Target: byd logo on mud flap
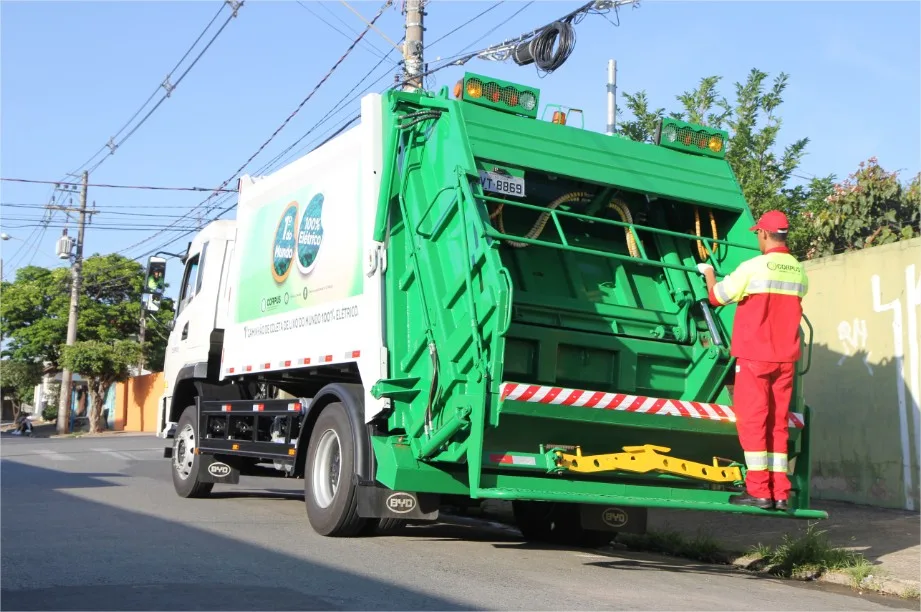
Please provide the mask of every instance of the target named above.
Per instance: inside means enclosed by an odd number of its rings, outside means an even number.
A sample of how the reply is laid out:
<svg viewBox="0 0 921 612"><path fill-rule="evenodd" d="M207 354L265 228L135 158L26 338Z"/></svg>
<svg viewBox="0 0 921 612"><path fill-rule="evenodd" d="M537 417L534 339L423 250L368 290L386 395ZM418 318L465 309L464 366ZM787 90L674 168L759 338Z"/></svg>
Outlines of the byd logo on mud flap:
<svg viewBox="0 0 921 612"><path fill-rule="evenodd" d="M207 468L210 474L215 477L224 477L228 476L231 472L231 467L223 463L217 462L212 464Z"/></svg>
<svg viewBox="0 0 921 612"><path fill-rule="evenodd" d="M610 508L605 508L602 514L602 519L604 523L613 528L619 528L625 526L629 520L627 512L617 507L608 507Z"/></svg>
<svg viewBox="0 0 921 612"><path fill-rule="evenodd" d="M414 497L408 493L398 492L389 496L385 502L387 507L390 511L402 514L410 512L416 507L416 501Z"/></svg>

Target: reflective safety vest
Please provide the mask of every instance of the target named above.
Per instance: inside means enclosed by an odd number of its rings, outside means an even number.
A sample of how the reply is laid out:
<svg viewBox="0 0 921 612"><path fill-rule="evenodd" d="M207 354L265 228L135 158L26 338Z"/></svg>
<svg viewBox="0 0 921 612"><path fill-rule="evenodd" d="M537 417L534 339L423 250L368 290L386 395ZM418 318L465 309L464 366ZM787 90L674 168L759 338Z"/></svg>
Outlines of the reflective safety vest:
<svg viewBox="0 0 921 612"><path fill-rule="evenodd" d="M802 264L794 258L786 247L777 247L740 265L737 269L714 286L709 295L710 304L717 306L738 302L730 351L734 357L751 360L773 362L797 362L801 356L800 335L800 323L802 315L802 299L808 291L808 280Z"/></svg>

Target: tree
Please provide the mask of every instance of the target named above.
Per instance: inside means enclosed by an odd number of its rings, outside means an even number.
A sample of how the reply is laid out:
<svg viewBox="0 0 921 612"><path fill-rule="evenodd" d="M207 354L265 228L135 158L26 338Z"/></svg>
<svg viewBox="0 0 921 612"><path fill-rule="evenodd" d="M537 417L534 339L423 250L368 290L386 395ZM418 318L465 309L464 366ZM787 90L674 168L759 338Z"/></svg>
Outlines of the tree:
<svg viewBox="0 0 921 612"><path fill-rule="evenodd" d="M752 68L745 83L735 83L735 100L732 104L716 90L721 77L709 76L701 79L697 88L676 96L681 110L668 113L673 118L710 127L727 130L730 136L726 152L726 158L737 178L747 201L756 217L770 209L784 210L791 222L790 248L795 254L803 255L812 237L811 224L803 214L822 202L831 192L834 176L814 179L804 185L790 186L808 143L808 138L800 138L787 145L779 155L775 152L782 122L777 112L783 101L782 95L787 86L788 75L782 73L776 77L770 87L766 88L767 73ZM664 107L651 110L645 91L634 94L624 93L626 104L634 119L621 123L623 134L636 141L651 141L657 121L666 115Z"/></svg>
<svg viewBox="0 0 921 612"><path fill-rule="evenodd" d="M3 353L19 361L50 361L56 370L60 369L60 348L65 344L69 311L71 278L69 268L48 269L29 265L18 270L14 281L1 283L2 301L0 305L0 328L9 345ZM110 342L135 337L139 332L144 270L140 263L116 254L91 256L84 260L84 273L77 328L77 340ZM153 371L162 368L166 338L153 323L146 335L145 350L147 367ZM168 320L173 314L173 300L163 299L156 317L160 321Z"/></svg>
<svg viewBox="0 0 921 612"><path fill-rule="evenodd" d="M3 391L3 395L10 398L12 402L14 420L18 418L24 404L33 401L35 387L41 382L42 374L42 368L40 363L13 361L8 359L0 361L0 385Z"/></svg>
<svg viewBox="0 0 921 612"><path fill-rule="evenodd" d="M913 238L921 234L921 173L917 174L908 185L903 186L898 179L898 172L888 172L881 167L874 156L865 162L860 162L858 170L842 182L834 185L833 193L828 196L823 205L807 213L813 221L814 230L810 242L809 257L819 257Z"/></svg>
<svg viewBox="0 0 921 612"><path fill-rule="evenodd" d="M71 346L63 346L61 356L61 364L75 372L79 372L87 381L90 398L90 433L98 433L105 428L102 411L109 388L115 383L126 379L129 374L129 368L137 363L143 352L138 341L122 340L112 343L95 340L78 342Z"/></svg>

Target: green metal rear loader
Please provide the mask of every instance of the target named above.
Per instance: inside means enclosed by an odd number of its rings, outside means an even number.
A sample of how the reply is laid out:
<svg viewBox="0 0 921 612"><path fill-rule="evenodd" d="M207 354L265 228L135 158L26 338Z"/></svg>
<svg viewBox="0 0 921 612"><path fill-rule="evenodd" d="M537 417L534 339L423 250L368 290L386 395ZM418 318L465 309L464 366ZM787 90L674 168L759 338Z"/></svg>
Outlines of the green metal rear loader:
<svg viewBox="0 0 921 612"><path fill-rule="evenodd" d="M374 239L386 242L388 267L385 279L386 345L391 358L389 379L378 381L371 394L390 399L392 409L371 437L378 482L394 490L515 501L520 524L538 535L547 516L572 517L572 508L596 508L610 527L634 509L654 507L720 511L777 517L826 518L826 513L810 508L810 408L804 404L802 382L811 354L811 332L797 374L789 427L792 498L788 512L729 505L728 496L740 490L744 467L732 409L733 360L728 353L735 306L711 309L696 264L707 260L721 277L759 252L749 228L755 221L725 156L727 133L671 120L663 121L653 145L568 126L558 112L550 122L537 119L539 91L468 73L453 92L390 92L385 95L384 171ZM535 502L557 502L555 514Z"/></svg>

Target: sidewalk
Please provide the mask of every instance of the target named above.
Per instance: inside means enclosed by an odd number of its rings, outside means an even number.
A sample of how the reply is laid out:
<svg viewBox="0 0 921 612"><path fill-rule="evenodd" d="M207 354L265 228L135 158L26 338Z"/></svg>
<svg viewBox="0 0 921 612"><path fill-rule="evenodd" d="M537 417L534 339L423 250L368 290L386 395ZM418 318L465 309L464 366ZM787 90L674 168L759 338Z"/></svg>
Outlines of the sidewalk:
<svg viewBox="0 0 921 612"><path fill-rule="evenodd" d="M831 545L859 552L880 569L873 578L877 584L884 583L880 589L890 594L917 593L921 588L921 518L917 512L894 510L830 501L814 500L812 506L827 511L830 517L826 520L817 522L817 528L825 531ZM750 552L752 547L759 544L775 546L781 543L785 534L795 537L804 534L808 521L785 519L774 519L736 514L683 510L649 509L647 528L649 532L675 531L688 538L703 535L711 537L727 552L736 554L729 557L740 557ZM514 525L510 503L490 500L484 503L483 513ZM850 584L846 578L828 574L827 581Z"/></svg>
<svg viewBox="0 0 921 612"><path fill-rule="evenodd" d="M917 512L894 510L832 501L814 500L812 506L828 512L829 516L827 520L817 522L817 528L826 531L830 544L860 552L872 563L879 566L881 577L909 581L918 586L921 572L921 518ZM727 550L740 553L748 553L752 545L763 544L775 546L781 543L785 534L793 536L802 535L808 522L797 520L771 519L744 515L711 513L703 511L686 511L657 509L649 512L648 530L674 530L691 537L699 533L711 536Z"/></svg>

